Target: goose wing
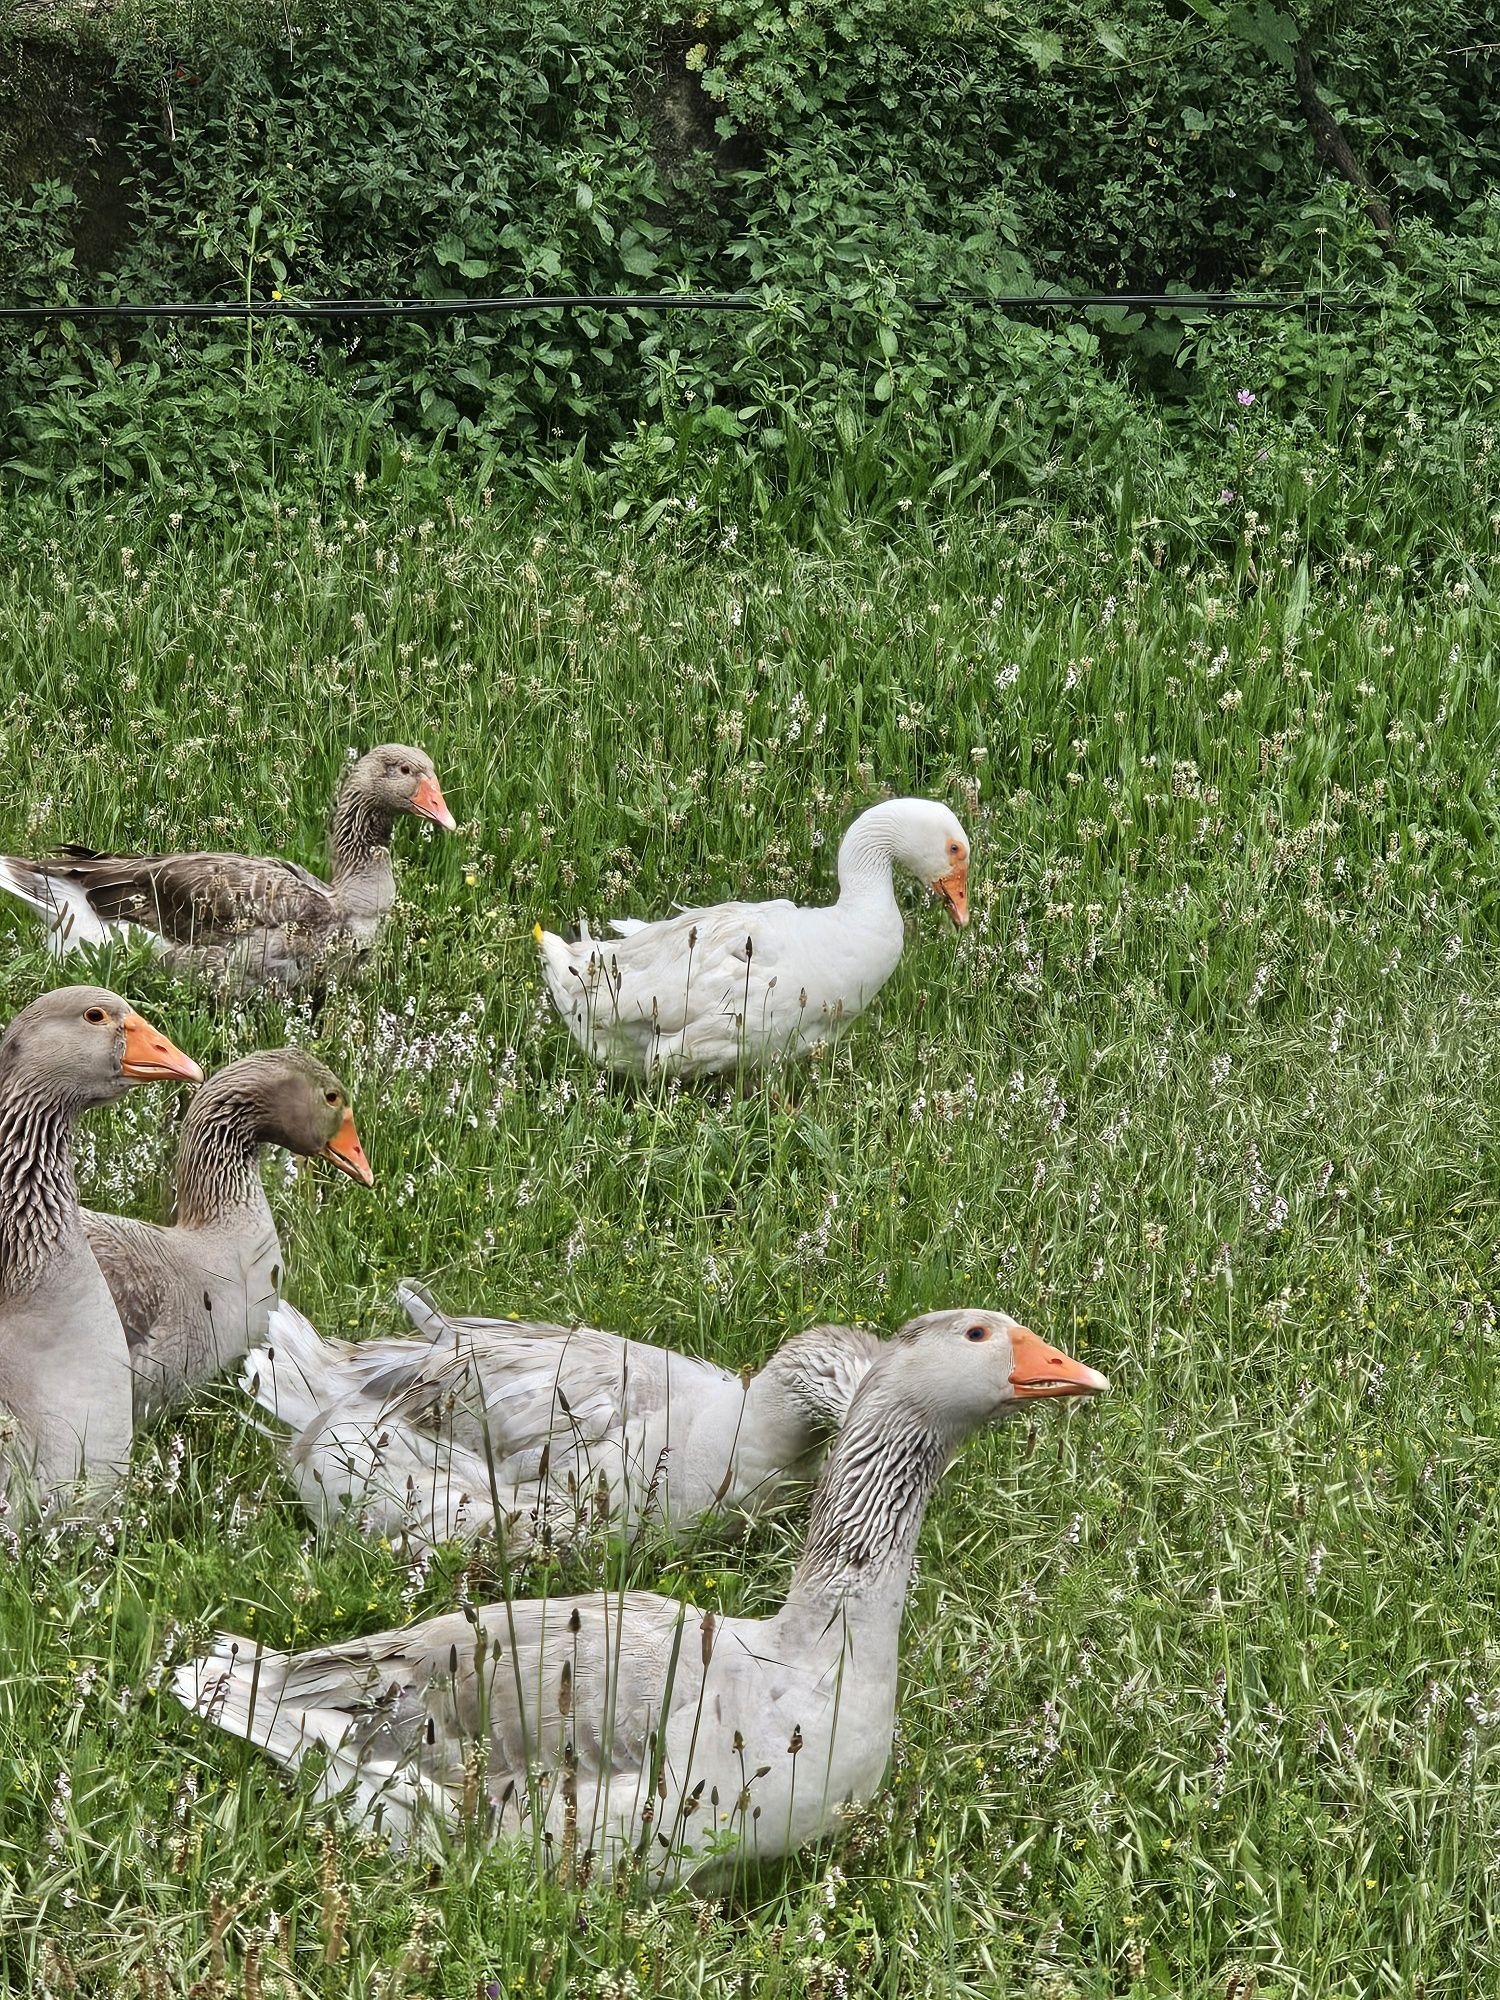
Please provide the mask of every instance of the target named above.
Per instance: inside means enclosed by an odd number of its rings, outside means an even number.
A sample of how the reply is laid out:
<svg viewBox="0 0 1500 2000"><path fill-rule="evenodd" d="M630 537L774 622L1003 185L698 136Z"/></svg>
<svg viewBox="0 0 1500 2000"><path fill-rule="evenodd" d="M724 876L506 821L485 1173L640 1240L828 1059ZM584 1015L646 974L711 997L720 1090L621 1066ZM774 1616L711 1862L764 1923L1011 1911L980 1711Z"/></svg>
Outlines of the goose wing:
<svg viewBox="0 0 1500 2000"><path fill-rule="evenodd" d="M179 945L229 944L249 930L274 927L304 930L314 934L337 923L338 915L329 886L298 864L284 860L209 853L139 856L98 853L85 847L67 846L37 871L81 891L96 916L105 924L135 924Z"/></svg>
<svg viewBox="0 0 1500 2000"><path fill-rule="evenodd" d="M129 1345L133 1369L138 1366L173 1295L175 1275L157 1227L133 1219L80 1209L87 1240L113 1297Z"/></svg>
<svg viewBox="0 0 1500 2000"><path fill-rule="evenodd" d="M473 1452L492 1451L510 1482L537 1477L546 1447L598 1445L679 1398L685 1407L731 1378L718 1364L594 1328L470 1317L446 1319L446 1331L427 1343L371 1343L391 1349L387 1366L372 1365L361 1391L391 1417L429 1430L440 1429Z"/></svg>
<svg viewBox="0 0 1500 2000"><path fill-rule="evenodd" d="M209 1655L177 1670L173 1688L183 1703L294 1768L315 1745L325 1752L324 1795L334 1797L352 1785L357 1808L400 1834L410 1833L424 1808L451 1819L486 1800L502 1828L565 1816L571 1801L580 1852L603 1835L602 1816L633 1818L649 1794L651 1751L665 1720L696 1702L702 1679L702 1613L652 1592L503 1602L472 1614L449 1613L417 1625L295 1655L261 1651L253 1642L222 1634Z"/></svg>
<svg viewBox="0 0 1500 2000"><path fill-rule="evenodd" d="M757 1000L785 974L790 935L801 912L790 900L730 903L683 910L669 918L635 927L615 943L594 945L610 984L616 1018L650 1024L663 1038L681 1034L697 1020L730 1007L754 1019Z"/></svg>

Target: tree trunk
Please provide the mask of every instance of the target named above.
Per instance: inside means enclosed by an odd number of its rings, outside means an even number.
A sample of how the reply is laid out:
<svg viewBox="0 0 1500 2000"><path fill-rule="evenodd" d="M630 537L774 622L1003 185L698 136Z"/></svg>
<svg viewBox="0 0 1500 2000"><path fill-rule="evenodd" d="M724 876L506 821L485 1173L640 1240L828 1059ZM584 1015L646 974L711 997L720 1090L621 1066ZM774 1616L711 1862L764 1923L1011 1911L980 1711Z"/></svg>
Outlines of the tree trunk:
<svg viewBox="0 0 1500 2000"><path fill-rule="evenodd" d="M1398 246L1390 209L1375 189L1334 116L1319 94L1312 58L1305 46L1298 46L1295 61L1295 82L1301 108L1318 150L1360 194L1378 238L1388 254L1394 255Z"/></svg>

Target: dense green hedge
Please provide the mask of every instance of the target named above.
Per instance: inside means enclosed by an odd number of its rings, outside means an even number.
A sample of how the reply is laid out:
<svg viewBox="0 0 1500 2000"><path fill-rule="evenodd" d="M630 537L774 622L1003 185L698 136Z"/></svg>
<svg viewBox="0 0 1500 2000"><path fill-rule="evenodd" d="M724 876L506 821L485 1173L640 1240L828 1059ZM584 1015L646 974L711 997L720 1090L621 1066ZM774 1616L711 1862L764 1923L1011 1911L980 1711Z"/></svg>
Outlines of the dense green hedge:
<svg viewBox="0 0 1500 2000"><path fill-rule="evenodd" d="M1410 0L1283 13L1265 0L1067 0L1060 8L935 0L569 0L339 0L281 8L166 0L164 5L14 16L9 34L7 288L16 296L238 296L755 287L765 310L732 317L579 312L334 331L6 334L0 356L6 455L24 477L179 488L190 509L257 485L290 454L356 454L387 435L458 449L625 512L684 503L767 507L808 486L851 505L925 495L1025 497L1048 485L1071 507L1158 485L1190 533L1218 533L1219 458L1246 426L1225 394L1250 383L1288 452L1343 444L1356 413L1376 464L1412 408L1444 434L1445 508L1472 500L1473 425L1493 399L1495 341L1454 282L1500 294L1495 97L1500 0ZM1372 318L1223 325L1097 318L1085 325L1019 323L972 304L922 311L918 296L1026 288L1038 283L1360 287L1378 302ZM1298 48L1311 56L1319 90L1397 217L1398 253L1381 250L1358 197L1313 147L1292 70ZM104 218L96 127L128 170L128 202ZM49 180L36 130L49 103L63 140Z"/></svg>

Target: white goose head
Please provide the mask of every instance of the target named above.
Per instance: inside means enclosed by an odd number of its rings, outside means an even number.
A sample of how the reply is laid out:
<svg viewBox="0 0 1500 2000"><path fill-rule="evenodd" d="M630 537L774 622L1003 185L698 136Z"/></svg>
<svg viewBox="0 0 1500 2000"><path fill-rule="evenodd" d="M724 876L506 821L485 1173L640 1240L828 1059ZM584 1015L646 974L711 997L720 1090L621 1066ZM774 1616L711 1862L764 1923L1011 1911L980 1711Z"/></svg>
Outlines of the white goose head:
<svg viewBox="0 0 1500 2000"><path fill-rule="evenodd" d="M967 894L970 844L962 824L947 806L937 801L903 797L874 806L852 823L840 849L840 879L874 849L911 873L944 902L955 925L963 928L969 921Z"/></svg>

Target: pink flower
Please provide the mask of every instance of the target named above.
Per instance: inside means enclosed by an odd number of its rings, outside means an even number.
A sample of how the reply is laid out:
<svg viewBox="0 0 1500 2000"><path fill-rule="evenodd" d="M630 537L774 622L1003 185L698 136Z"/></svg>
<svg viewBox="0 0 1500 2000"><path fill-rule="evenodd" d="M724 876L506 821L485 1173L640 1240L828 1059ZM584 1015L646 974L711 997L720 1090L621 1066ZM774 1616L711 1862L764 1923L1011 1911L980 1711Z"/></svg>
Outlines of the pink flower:
<svg viewBox="0 0 1500 2000"><path fill-rule="evenodd" d="M1218 497L1219 505L1225 505L1232 503L1236 497L1235 489L1224 487Z"/></svg>
<svg viewBox="0 0 1500 2000"><path fill-rule="evenodd" d="M1249 408L1257 401L1254 392L1242 387L1237 393L1237 402L1241 407Z"/></svg>

